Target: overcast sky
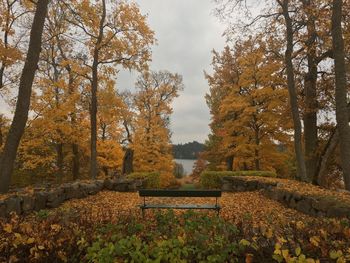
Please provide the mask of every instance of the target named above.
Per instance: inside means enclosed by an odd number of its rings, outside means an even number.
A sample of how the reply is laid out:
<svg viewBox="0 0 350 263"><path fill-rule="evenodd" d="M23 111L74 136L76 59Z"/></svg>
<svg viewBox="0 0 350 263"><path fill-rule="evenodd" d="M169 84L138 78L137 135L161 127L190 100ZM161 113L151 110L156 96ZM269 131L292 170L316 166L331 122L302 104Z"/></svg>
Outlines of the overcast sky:
<svg viewBox="0 0 350 263"><path fill-rule="evenodd" d="M151 64L151 70L168 70L173 73L178 73L182 75L185 88L178 98L173 103L174 112L171 118L171 127L173 134L172 139L173 143L184 143L194 141L204 142L209 132L210 114L204 98L209 88L204 76L203 71L211 72L211 49L222 50L225 44L225 39L221 36L225 28L212 13L215 6L211 0L136 0L143 14L148 14L148 21L150 26L155 32L159 44L153 48L153 60ZM137 74L135 73L121 72L118 81L118 86L121 90L132 88Z"/></svg>

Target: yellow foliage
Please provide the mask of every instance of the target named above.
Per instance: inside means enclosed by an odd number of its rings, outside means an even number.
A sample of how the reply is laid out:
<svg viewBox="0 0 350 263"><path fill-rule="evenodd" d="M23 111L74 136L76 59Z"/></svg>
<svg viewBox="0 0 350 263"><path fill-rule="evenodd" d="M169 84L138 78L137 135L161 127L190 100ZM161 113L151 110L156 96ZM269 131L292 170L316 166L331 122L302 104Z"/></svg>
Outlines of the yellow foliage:
<svg viewBox="0 0 350 263"><path fill-rule="evenodd" d="M135 171L146 172L151 172L155 171L160 173L161 177L161 186L169 185L173 177L173 165L172 147L170 142L169 117L172 111L171 104L174 98L178 96L178 92L182 87L182 80L180 76L176 74L172 74L168 72L152 72L145 73L139 79L137 84L138 92L135 97L135 102L138 112L135 125L135 134L133 139L134 159L134 167Z"/></svg>

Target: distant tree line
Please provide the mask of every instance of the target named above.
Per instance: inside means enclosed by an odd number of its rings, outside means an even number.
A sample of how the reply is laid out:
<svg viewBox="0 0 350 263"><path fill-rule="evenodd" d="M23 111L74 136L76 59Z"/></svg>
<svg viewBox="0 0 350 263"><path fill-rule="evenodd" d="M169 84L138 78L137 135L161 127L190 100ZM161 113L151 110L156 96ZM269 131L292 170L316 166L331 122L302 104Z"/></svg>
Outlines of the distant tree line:
<svg viewBox="0 0 350 263"><path fill-rule="evenodd" d="M193 160L197 159L199 153L203 151L204 151L204 144L202 144L196 141L192 141L194 142L191 142L183 144L179 144L173 145L173 155L175 159L189 159Z"/></svg>

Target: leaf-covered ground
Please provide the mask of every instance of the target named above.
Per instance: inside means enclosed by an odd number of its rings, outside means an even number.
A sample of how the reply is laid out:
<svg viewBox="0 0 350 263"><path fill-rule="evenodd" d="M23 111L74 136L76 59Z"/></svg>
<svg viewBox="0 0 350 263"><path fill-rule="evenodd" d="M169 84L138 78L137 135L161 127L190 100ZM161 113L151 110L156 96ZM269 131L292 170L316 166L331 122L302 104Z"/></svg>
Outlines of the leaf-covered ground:
<svg viewBox="0 0 350 263"><path fill-rule="evenodd" d="M222 218L227 219L235 223L242 221L242 219L248 219L255 225L259 225L263 223L268 224L283 224L288 221L293 220L298 220L303 221L312 219L312 217L303 214L293 209L287 208L275 201L269 199L258 192L243 192L241 193L225 193L219 198L219 202L222 207L220 214ZM97 220L100 216L107 215L113 220L117 220L118 215L123 214L135 214L141 216L141 212L138 206L144 201L138 195L138 193L133 193L111 192L105 191L93 196L83 199L72 200L65 203L60 209L65 208L74 208L78 210L90 210L92 214L96 215ZM165 204L169 203L178 204L198 204L215 203L215 198L146 198L147 202L152 203ZM146 216L152 211L146 210ZM214 210L207 213L215 214Z"/></svg>
<svg viewBox="0 0 350 263"><path fill-rule="evenodd" d="M68 201L56 209L44 210L21 217L15 216L11 218L0 220L0 262L21 262L25 261L42 262L54 258L58 261L73 261L77 262L86 257L90 247L101 238L97 231L98 226L113 224L127 225L129 221L135 222L133 228L154 221L157 212L146 210L146 217L143 219L138 205L144 201L135 193L127 193L103 191L96 195L85 198ZM258 192L245 192L241 193L224 193L220 200L221 210L220 219L236 227L240 234L232 242L243 243L248 249L248 257L265 257L267 252L270 260L293 262L315 262L319 259L323 262L333 262L329 257L343 263L350 258L350 228L348 220L342 220L315 218L285 207L279 203L269 199ZM158 203L199 204L215 202L215 198L148 198L147 202ZM215 211L204 211L203 216L207 215L211 218L216 218ZM184 213L183 211L175 210L175 216ZM206 225L205 229L215 226ZM157 232L157 225L152 231ZM170 237L161 236L162 240ZM169 228L172 228L170 220ZM105 238L111 238L110 234ZM143 240L137 240L143 244ZM310 261L304 261L309 257Z"/></svg>
<svg viewBox="0 0 350 263"><path fill-rule="evenodd" d="M326 197L332 197L335 199L350 205L350 192L346 191L339 191L327 189L314 185L294 180L278 178L259 177L253 176L247 176L245 180L256 180L273 183L278 183L277 188L285 189L290 191L299 193L303 195L313 196Z"/></svg>

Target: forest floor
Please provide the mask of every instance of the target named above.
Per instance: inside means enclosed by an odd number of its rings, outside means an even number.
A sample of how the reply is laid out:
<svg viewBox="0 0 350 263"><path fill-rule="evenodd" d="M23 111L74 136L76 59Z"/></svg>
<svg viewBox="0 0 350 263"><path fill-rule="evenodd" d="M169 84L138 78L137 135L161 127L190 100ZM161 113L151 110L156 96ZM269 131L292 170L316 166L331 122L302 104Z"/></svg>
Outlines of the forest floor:
<svg viewBox="0 0 350 263"><path fill-rule="evenodd" d="M20 262L26 257L28 261L39 262L46 258L57 258L66 262L73 255L77 256L77 262L83 257L81 253L90 253L95 241L101 239L101 234L97 234L97 227L102 225L119 224L127 226L129 231L131 227L136 233L139 226L148 224L157 218L157 211L146 211L146 217L142 218L139 206L143 200L139 197L137 192L118 192L104 191L86 198L67 201L58 208L47 210L42 210L22 217L15 216L5 221L0 221L0 255L7 255L0 258L0 262L6 262L12 257L12 262ZM264 253L270 253L270 259L274 256L281 259L294 256L296 258L306 255L315 258L334 258L342 262L350 258L350 221L312 217L288 208L277 202L269 199L259 192L224 193L220 199L221 211L218 219L214 211L204 211L201 217L222 220L237 227L240 231L238 242L254 247L250 253L256 257L262 256L253 250L264 246ZM215 198L147 198L149 202L160 203L199 204L215 202ZM184 211L175 209L175 217L184 215ZM165 219L162 223L171 228L171 219ZM218 227L206 224L205 229L213 228L214 233ZM103 238L111 238L110 233ZM285 256L281 254L284 246ZM317 261L297 261L301 262L319 262ZM164 234L158 238L165 238ZM336 262L331 260L322 262ZM132 226L131 222L136 222Z"/></svg>

